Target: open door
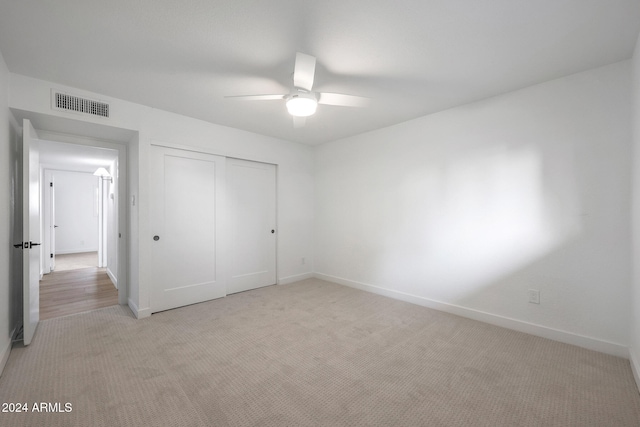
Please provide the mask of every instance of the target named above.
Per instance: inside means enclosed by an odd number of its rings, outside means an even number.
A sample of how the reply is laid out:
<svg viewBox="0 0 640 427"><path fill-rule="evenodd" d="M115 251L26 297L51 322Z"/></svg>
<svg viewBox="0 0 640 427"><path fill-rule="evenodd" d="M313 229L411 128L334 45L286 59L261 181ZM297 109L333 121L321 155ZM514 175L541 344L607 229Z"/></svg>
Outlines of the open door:
<svg viewBox="0 0 640 427"><path fill-rule="evenodd" d="M23 119L23 156L22 160L23 194L23 240L22 244L23 256L23 329L24 345L29 345L33 338L39 319L39 291L40 269L40 228L39 219L40 215L39 190L39 152L35 140L39 137L28 119Z"/></svg>

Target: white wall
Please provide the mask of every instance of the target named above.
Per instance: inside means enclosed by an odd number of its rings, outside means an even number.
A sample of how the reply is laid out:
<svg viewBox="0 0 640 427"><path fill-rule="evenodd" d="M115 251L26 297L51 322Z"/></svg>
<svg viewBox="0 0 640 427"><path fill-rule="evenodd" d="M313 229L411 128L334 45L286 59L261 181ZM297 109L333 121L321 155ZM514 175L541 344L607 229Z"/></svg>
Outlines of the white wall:
<svg viewBox="0 0 640 427"><path fill-rule="evenodd" d="M93 252L98 250L98 227L97 194L98 178L91 173L71 171L53 171L55 186L55 212L57 225L55 247L57 254L63 254L87 252Z"/></svg>
<svg viewBox="0 0 640 427"><path fill-rule="evenodd" d="M21 314L21 295L16 287L16 283L20 282L22 275L20 250L12 248L12 244L21 240L13 240L22 234L22 224L14 215L14 204L22 201L13 197L14 181L18 178L15 163L18 158L17 147L17 135L15 122L8 108L9 78L9 71L0 52L0 218L0 270L0 372L2 372L10 351L12 335L18 319Z"/></svg>
<svg viewBox="0 0 640 427"><path fill-rule="evenodd" d="M306 146L217 125L140 105L23 76L12 74L9 106L14 109L43 114L54 117L72 119L137 131L137 140L132 141L128 151L129 191L129 261L129 304L140 317L150 314L150 288L149 273L153 267L150 262L150 245L153 233L148 226L150 215L148 195L150 182L148 156L150 144L156 143L187 147L226 156L273 163L278 165L278 242L277 265L279 282L284 283L310 276L312 263L301 264L302 257L311 260L313 248L313 150ZM52 110L50 104L51 87L74 94L99 99L110 103L111 118L107 120Z"/></svg>
<svg viewBox="0 0 640 427"><path fill-rule="evenodd" d="M638 38L632 60L632 106L633 155L632 208L632 226L633 248L632 252L633 266L633 274L631 290L631 314L629 347L630 359L636 381L640 388L640 263L639 259L640 255L640 37Z"/></svg>
<svg viewBox="0 0 640 427"><path fill-rule="evenodd" d="M620 355L627 356L630 270L629 205L630 177L630 65L628 61L596 69L421 118L395 126L322 145L316 151L316 229L315 271L319 277L401 298L478 319ZM541 305L527 303L527 289L540 290Z"/></svg>

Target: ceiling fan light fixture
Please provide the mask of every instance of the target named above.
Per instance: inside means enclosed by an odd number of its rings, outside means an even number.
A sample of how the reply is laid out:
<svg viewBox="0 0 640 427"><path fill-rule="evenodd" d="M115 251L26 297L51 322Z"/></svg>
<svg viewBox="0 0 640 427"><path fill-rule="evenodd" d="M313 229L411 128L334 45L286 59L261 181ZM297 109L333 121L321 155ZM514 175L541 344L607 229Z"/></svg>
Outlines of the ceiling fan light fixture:
<svg viewBox="0 0 640 427"><path fill-rule="evenodd" d="M102 178L110 178L111 176L111 174L103 167L99 167L93 174L94 176L98 176Z"/></svg>
<svg viewBox="0 0 640 427"><path fill-rule="evenodd" d="M318 103L314 98L308 97L293 96L287 100L286 104L288 112L293 116L300 117L305 117L313 115L316 111Z"/></svg>

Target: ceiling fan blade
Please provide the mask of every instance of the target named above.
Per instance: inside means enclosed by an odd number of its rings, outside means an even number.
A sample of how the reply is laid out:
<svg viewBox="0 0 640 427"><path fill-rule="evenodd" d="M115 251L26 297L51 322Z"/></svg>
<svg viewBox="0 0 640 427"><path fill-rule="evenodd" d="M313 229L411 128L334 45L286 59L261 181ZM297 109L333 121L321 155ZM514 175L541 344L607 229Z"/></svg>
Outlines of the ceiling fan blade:
<svg viewBox="0 0 640 427"><path fill-rule="evenodd" d="M293 80L294 78L294 86L311 92L313 86L316 62L316 57L297 52L296 57Z"/></svg>
<svg viewBox="0 0 640 427"><path fill-rule="evenodd" d="M372 101L368 98L358 96L342 94L334 93L319 93L319 98L318 103L320 104L340 106L357 107L365 107Z"/></svg>
<svg viewBox="0 0 640 427"><path fill-rule="evenodd" d="M225 96L225 98L240 100L247 100L251 101L258 100L282 100L287 95L277 94L273 94L269 95L245 95L229 96Z"/></svg>
<svg viewBox="0 0 640 427"><path fill-rule="evenodd" d="M306 121L306 117L294 116L293 117L293 122L294 128L300 128L305 126Z"/></svg>

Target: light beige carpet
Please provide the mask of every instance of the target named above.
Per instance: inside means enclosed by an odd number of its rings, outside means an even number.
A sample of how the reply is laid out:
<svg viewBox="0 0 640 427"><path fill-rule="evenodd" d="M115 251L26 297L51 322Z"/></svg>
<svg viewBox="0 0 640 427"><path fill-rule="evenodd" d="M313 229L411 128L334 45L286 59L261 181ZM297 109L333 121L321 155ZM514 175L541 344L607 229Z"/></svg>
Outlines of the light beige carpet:
<svg viewBox="0 0 640 427"><path fill-rule="evenodd" d="M640 398L627 360L519 333L318 280L309 280L290 285L269 287L158 314L136 321L126 307L117 306L72 316L42 321L33 342L28 348L14 348L0 382L0 402L55 402L72 404L71 413L0 413L0 426L472 426L640 426Z"/></svg>
<svg viewBox="0 0 640 427"><path fill-rule="evenodd" d="M56 255L55 260L55 272L63 271L87 268L93 267L97 267L98 263L98 252L87 252L83 253L79 253Z"/></svg>

